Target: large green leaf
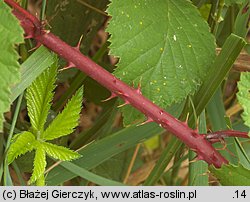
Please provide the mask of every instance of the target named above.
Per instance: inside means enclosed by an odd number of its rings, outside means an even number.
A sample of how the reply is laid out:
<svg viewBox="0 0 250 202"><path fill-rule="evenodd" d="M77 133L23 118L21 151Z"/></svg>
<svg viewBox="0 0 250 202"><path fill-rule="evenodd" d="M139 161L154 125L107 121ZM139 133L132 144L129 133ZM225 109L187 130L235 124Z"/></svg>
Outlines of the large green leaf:
<svg viewBox="0 0 250 202"><path fill-rule="evenodd" d="M7 156L9 165L11 163L12 163L14 159L21 155L33 150L35 146L34 142L36 141L35 138L35 136L31 133L27 131L24 132L19 134L16 134L16 137L15 135L12 141L14 142L10 145L10 147L8 151L8 155Z"/></svg>
<svg viewBox="0 0 250 202"><path fill-rule="evenodd" d="M111 34L110 41L111 54L121 58L114 74L129 84L141 82L143 94L158 105L164 108L172 103L180 101L190 94L194 93L200 83L204 80L209 67L213 61L215 56L215 45L214 38L209 31L209 27L200 15L197 9L188 0L158 0L152 1L130 0L126 1L112 0L107 12L112 16L107 31ZM125 124L129 124L136 119L141 119L141 115L130 107L124 107L123 112L125 119Z"/></svg>
<svg viewBox="0 0 250 202"><path fill-rule="evenodd" d="M237 97L239 101L239 103L243 106L244 112L242 113L242 117L245 122L246 125L250 127L250 72L243 72L245 73L241 73L240 81L238 82L238 86L239 92L237 93Z"/></svg>
<svg viewBox="0 0 250 202"><path fill-rule="evenodd" d="M82 104L83 91L83 87L81 87L67 104L63 111L57 116L44 132L41 137L47 140L52 140L59 137L67 135L73 132L75 127L78 125L78 121L80 117L81 108Z"/></svg>
<svg viewBox="0 0 250 202"><path fill-rule="evenodd" d="M3 113L9 110L10 101L10 87L14 84L20 79L20 75L19 70L20 66L18 62L19 57L15 49L15 44L23 43L23 31L19 24L19 22L11 13L11 9L2 1L0 1L0 59L1 57L0 66L0 96L0 131L2 131Z"/></svg>
<svg viewBox="0 0 250 202"><path fill-rule="evenodd" d="M245 168L240 164L239 166L229 165L223 165L221 168L217 169L211 166L209 168L217 178L221 184L221 185L230 186L249 186L250 184L250 170L249 170Z"/></svg>
<svg viewBox="0 0 250 202"><path fill-rule="evenodd" d="M38 143L36 150L34 162L33 164L34 164L33 172L31 177L29 181L29 184L33 183L37 180L41 178L44 173L46 166L47 162L46 164L46 155L45 151L43 147L43 145L39 144Z"/></svg>
<svg viewBox="0 0 250 202"><path fill-rule="evenodd" d="M45 142L41 143L43 145L43 147L47 154L53 158L60 160L66 161L78 158L80 155L78 153L71 150L62 146L60 146L53 144Z"/></svg>
<svg viewBox="0 0 250 202"><path fill-rule="evenodd" d="M39 133L43 132L45 122L46 122L50 107L51 107L51 102L53 98L53 91L55 87L54 83L55 84L57 72L57 62L55 62L52 66L44 71L31 85L27 90L26 96L27 102L28 115L29 115L32 127L33 128L35 133Z"/></svg>

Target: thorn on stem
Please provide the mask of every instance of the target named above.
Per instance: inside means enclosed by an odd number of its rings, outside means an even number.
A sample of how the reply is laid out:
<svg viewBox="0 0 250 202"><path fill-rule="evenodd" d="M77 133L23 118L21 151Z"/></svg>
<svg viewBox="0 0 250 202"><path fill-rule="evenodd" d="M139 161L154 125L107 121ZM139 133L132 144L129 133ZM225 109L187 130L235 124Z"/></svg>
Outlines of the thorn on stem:
<svg viewBox="0 0 250 202"><path fill-rule="evenodd" d="M110 96L106 99L101 101L101 102L105 102L110 100L118 96L116 94L112 92Z"/></svg>
<svg viewBox="0 0 250 202"><path fill-rule="evenodd" d="M63 71L71 68L76 67L72 62L68 62L68 64L66 66L59 70L59 71Z"/></svg>
<svg viewBox="0 0 250 202"><path fill-rule="evenodd" d="M74 49L80 51L80 47L82 42L83 36L82 34L78 42L76 47L74 47Z"/></svg>
<svg viewBox="0 0 250 202"><path fill-rule="evenodd" d="M147 117L146 121L143 122L137 125L137 126L141 126L148 123L153 122L155 121L149 117Z"/></svg>
<svg viewBox="0 0 250 202"><path fill-rule="evenodd" d="M130 104L126 99L125 102L122 104L116 107L120 108L129 104Z"/></svg>
<svg viewBox="0 0 250 202"><path fill-rule="evenodd" d="M184 124L187 126L188 126L188 122L189 116L190 115L188 111Z"/></svg>

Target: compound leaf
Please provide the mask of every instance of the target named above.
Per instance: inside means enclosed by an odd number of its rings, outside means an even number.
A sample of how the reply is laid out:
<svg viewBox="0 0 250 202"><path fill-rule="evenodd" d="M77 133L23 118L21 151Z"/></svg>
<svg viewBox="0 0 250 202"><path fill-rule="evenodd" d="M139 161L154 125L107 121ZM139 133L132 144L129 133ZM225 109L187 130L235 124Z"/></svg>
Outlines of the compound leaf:
<svg viewBox="0 0 250 202"><path fill-rule="evenodd" d="M81 87L71 99L67 104L63 111L57 116L44 132L42 135L43 138L47 140L52 140L69 134L73 132L75 127L78 125L78 121L80 117L80 113L82 104L83 91L83 87Z"/></svg>
<svg viewBox="0 0 250 202"><path fill-rule="evenodd" d="M112 0L107 11L112 16L107 31L111 34L110 41L111 54L120 58L117 69L114 74L127 83L132 84L133 81L136 85L141 79L142 93L156 104L164 108L175 102L179 102L184 99L187 95L194 93L200 83L204 80L209 67L215 58L215 42L214 38L210 32L207 24L200 15L196 7L190 2L186 0L158 0L152 1L130 0L126 1ZM122 110L124 117L125 124L129 124L136 119L142 119L141 115L130 107L124 107Z"/></svg>
<svg viewBox="0 0 250 202"><path fill-rule="evenodd" d="M239 92L237 93L237 97L239 102L242 106L244 110L242 114L242 117L245 123L249 128L250 126L250 72L242 72L241 75L239 83L238 81L238 86Z"/></svg>
<svg viewBox="0 0 250 202"><path fill-rule="evenodd" d="M39 179L41 178L45 171L46 165L46 153L44 149L42 144L37 144L35 156L33 164L34 164L33 172L31 177L29 181L29 184L33 183Z"/></svg>
<svg viewBox="0 0 250 202"><path fill-rule="evenodd" d="M53 91L55 87L54 83L55 84L57 72L57 62L55 62L52 66L44 71L31 85L27 90L26 96L28 113L31 123L34 132L39 133L43 132L45 123L51 106L51 102L53 97Z"/></svg>
<svg viewBox="0 0 250 202"><path fill-rule="evenodd" d="M223 165L221 168L217 169L212 166L209 168L213 173L222 185L229 186L249 186L250 184L250 170L247 169L240 164L239 166L231 165Z"/></svg>
<svg viewBox="0 0 250 202"><path fill-rule="evenodd" d="M58 159L63 161L67 161L75 159L81 157L79 156L81 155L76 152L62 146L60 146L53 144L45 142L42 143L42 144L47 154L53 158Z"/></svg>
<svg viewBox="0 0 250 202"><path fill-rule="evenodd" d="M21 155L33 150L35 145L35 136L31 133L27 131L24 132L19 134L16 134L12 140L13 143L11 144L9 149L8 152L7 156L8 160L8 164L12 163L14 160L16 158Z"/></svg>
<svg viewBox="0 0 250 202"><path fill-rule="evenodd" d="M3 1L0 1L0 56L1 60L0 63L0 76L1 74L0 81L0 131L2 131L3 113L8 111L10 103L11 103L10 98L10 87L14 84L18 82L20 78L19 70L20 66L18 62L19 57L15 49L15 44L23 43L23 31L19 24L19 22L11 13L10 7L6 5Z"/></svg>

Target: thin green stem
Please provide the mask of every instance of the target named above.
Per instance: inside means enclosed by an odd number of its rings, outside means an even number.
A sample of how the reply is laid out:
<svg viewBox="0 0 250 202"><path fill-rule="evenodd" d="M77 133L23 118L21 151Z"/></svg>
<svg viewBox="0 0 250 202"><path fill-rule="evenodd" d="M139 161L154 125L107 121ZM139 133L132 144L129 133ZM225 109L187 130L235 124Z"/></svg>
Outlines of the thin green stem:
<svg viewBox="0 0 250 202"><path fill-rule="evenodd" d="M205 162L201 161L195 161L196 155L195 152L194 152L190 150L189 153L189 158L190 162L189 167L189 185L192 186L208 186L208 175L206 175L206 174L208 170L208 166ZM198 127L199 131L200 134L204 134L207 132L206 119L205 110L202 110L204 111L200 114L199 119ZM195 162L192 162L190 161L194 161Z"/></svg>
<svg viewBox="0 0 250 202"><path fill-rule="evenodd" d="M40 14L40 21L46 20L45 19L45 14L46 10L47 0L43 0L42 3Z"/></svg>
<svg viewBox="0 0 250 202"><path fill-rule="evenodd" d="M221 16L222 11L225 3L224 4L224 0L220 0L218 6L218 11L217 11L215 19L213 28L212 32L216 37L216 35L218 28Z"/></svg>
<svg viewBox="0 0 250 202"><path fill-rule="evenodd" d="M233 33L234 29L235 21L235 15L236 11L235 13L235 8L236 7L232 6L228 8L231 10L230 21L230 25L231 23L230 28L231 28L230 32Z"/></svg>
<svg viewBox="0 0 250 202"><path fill-rule="evenodd" d="M5 152L7 152L8 148L9 148L12 137L14 133L15 127L19 113L23 97L23 92L19 97L17 103L13 118L11 126L10 131L6 145Z"/></svg>
<svg viewBox="0 0 250 202"><path fill-rule="evenodd" d="M26 9L27 9L28 1L26 0L22 0L21 2L21 6Z"/></svg>
<svg viewBox="0 0 250 202"><path fill-rule="evenodd" d="M208 23L211 29L212 34L213 33L215 21L216 21L216 13L218 8L219 2L219 0L213 0L212 3L208 19Z"/></svg>
<svg viewBox="0 0 250 202"><path fill-rule="evenodd" d="M22 176L21 172L16 162L13 162L12 165L16 173L19 180L21 186L25 186L26 185L25 181Z"/></svg>
<svg viewBox="0 0 250 202"><path fill-rule="evenodd" d="M76 1L87 7L95 11L100 14L105 15L103 16L108 16L107 13L106 13L99 9L94 7L95 6L93 6L89 4L83 0L78 0Z"/></svg>
<svg viewBox="0 0 250 202"><path fill-rule="evenodd" d="M176 183L179 171L180 171L181 165L182 162L184 162L180 160L184 160L185 160L185 158L183 159L183 158L182 154L183 155L185 150L185 146L186 145L182 144L176 153L174 157L174 161L173 166L170 170L172 169L170 181L170 185L176 185ZM187 159L187 156L186 157Z"/></svg>
<svg viewBox="0 0 250 202"><path fill-rule="evenodd" d="M17 103L14 114L11 127L10 130L10 131L7 141L5 149L5 153L4 168L4 184L7 184L8 178L7 180L8 170L8 165L7 156L7 152L9 148L11 140L13 136L15 127L19 113L20 110L23 97L23 92L19 97Z"/></svg>

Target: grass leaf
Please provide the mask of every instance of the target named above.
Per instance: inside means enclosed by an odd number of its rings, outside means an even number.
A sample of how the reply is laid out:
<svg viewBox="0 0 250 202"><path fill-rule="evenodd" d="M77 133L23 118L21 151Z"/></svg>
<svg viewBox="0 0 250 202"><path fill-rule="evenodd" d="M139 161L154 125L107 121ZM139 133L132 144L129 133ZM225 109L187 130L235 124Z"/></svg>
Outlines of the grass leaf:
<svg viewBox="0 0 250 202"><path fill-rule="evenodd" d="M57 57L53 54L46 48L43 46L41 46L23 63L21 65L21 81L17 84L11 87L11 93L12 91L11 98L12 103L25 89L29 87L34 80L46 69L52 65L57 59Z"/></svg>
<svg viewBox="0 0 250 202"><path fill-rule="evenodd" d="M74 173L78 176L79 176L85 179L97 184L97 185L106 186L120 186L124 185L124 184L111 180L105 178L97 175L93 173L92 173L85 169L73 163L69 162L62 162L61 165L68 170L69 170Z"/></svg>

